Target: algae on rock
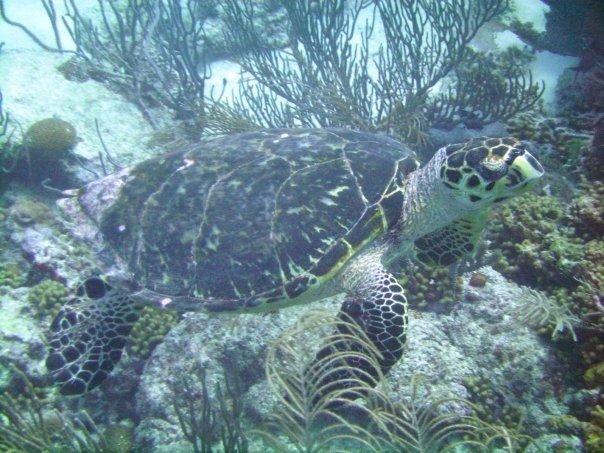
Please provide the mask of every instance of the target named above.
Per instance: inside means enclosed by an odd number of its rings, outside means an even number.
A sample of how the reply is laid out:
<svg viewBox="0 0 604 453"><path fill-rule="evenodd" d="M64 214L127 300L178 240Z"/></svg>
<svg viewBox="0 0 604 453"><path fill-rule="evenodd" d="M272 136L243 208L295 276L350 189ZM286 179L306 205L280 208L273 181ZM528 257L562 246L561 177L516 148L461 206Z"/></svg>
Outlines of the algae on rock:
<svg viewBox="0 0 604 453"><path fill-rule="evenodd" d="M27 279L27 275L20 266L16 263L4 262L0 264L0 286L8 286L14 288L16 288L24 285Z"/></svg>
<svg viewBox="0 0 604 453"><path fill-rule="evenodd" d="M58 313L62 307L68 300L69 290L61 283L50 279L46 279L31 288L27 296L27 300L32 310L36 315L40 319L52 320Z"/></svg>
<svg viewBox="0 0 604 453"><path fill-rule="evenodd" d="M143 358L148 358L153 350L163 339L168 332L177 324L179 316L177 313L171 310L165 310L149 307L144 307L141 311L138 321L134 323L130 336L131 342L130 347L133 353Z"/></svg>

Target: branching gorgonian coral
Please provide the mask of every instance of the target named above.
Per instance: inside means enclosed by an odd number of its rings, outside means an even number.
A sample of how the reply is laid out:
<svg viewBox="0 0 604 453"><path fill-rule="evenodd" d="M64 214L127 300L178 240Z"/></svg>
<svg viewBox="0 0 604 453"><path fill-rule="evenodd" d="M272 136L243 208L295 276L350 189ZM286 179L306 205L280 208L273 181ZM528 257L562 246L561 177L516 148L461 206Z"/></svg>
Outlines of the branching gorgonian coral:
<svg viewBox="0 0 604 453"><path fill-rule="evenodd" d="M67 12L64 21L76 46L76 55L86 61L92 73L119 85L139 106L146 113L148 107L160 104L173 111L177 119L184 120L203 118L204 111L206 70L206 38L204 29L207 19L214 13L213 1L146 0L125 2L124 6L109 0L97 0L103 20L99 23L83 16L74 0L70 0L66 2Z"/></svg>
<svg viewBox="0 0 604 453"><path fill-rule="evenodd" d="M462 122L467 110L475 126L510 116L534 104L541 95L541 87L533 83L530 72L509 67L496 59L471 53L468 46L481 26L508 8L508 0L337 0L326 2L299 0L277 0L268 7L285 11L288 48L278 50L259 24L258 3L252 0L228 0L219 4L213 0L128 0L120 4L113 0L97 0L102 19L95 22L83 15L74 0L65 0L66 13L62 19L76 45L76 55L88 65L87 76L110 82L137 104L148 120L154 125L151 109L160 106L174 112L175 119L185 124L194 139L204 134L223 134L263 128L301 126L344 127L373 132L385 132L413 144L424 145L428 126ZM227 103L216 93L208 93L206 82L209 76L207 55L213 44L206 31L208 20L219 12L224 16L227 46L245 70L239 94ZM52 0L46 0L47 12L54 30L58 19ZM435 86L446 78L451 78L442 94L434 93ZM4 17L5 21L23 27Z"/></svg>
<svg viewBox="0 0 604 453"><path fill-rule="evenodd" d="M479 127L496 120L508 120L518 113L531 109L541 97L545 88L543 83L534 83L531 72L526 69L527 57L520 49L512 47L499 54L483 54L473 51L468 51L464 59L454 72L454 76L445 90L429 101L427 116L432 124L447 127L461 121L470 127Z"/></svg>
<svg viewBox="0 0 604 453"><path fill-rule="evenodd" d="M440 124L445 116L452 118L456 107L479 109L479 124L507 117L535 102L541 94L540 87L532 83L530 73L510 69L493 75L498 68L493 65L482 65L480 74L473 68L451 72L463 62L467 67L471 55L468 46L480 27L508 7L506 0L452 0L440 1L420 0L398 1L393 0L313 2L301 0L278 2L287 12L289 36L289 49L275 51L264 44L261 32L255 25L254 5L251 0L228 0L226 4L228 36L243 68L260 87L243 80L239 99L230 104L230 116L240 116L257 127L321 126L344 126L369 131L382 131L412 142L421 142L421 131L431 124ZM434 86L449 74L455 79L450 89L435 100L429 100ZM371 47L372 38L377 34L378 25L384 36L384 44L376 50ZM363 30L360 42L356 42L359 27ZM476 89L475 83L482 83L482 89Z"/></svg>
<svg viewBox="0 0 604 453"><path fill-rule="evenodd" d="M12 140L14 129L11 125L10 115L3 109L3 96L0 90L0 184L2 181L2 173L9 173L14 170L19 154L19 147L12 143Z"/></svg>

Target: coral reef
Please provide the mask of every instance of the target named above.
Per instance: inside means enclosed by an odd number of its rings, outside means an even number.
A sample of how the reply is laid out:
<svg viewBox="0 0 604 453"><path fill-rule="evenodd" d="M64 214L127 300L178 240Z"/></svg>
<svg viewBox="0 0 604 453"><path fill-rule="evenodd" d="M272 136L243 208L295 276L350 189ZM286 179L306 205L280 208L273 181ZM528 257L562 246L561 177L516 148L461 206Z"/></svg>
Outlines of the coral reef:
<svg viewBox="0 0 604 453"><path fill-rule="evenodd" d="M518 313L519 319L534 325L542 332L556 338L556 333L565 329L576 342L566 346L566 354L580 356L582 363L577 364L584 373L585 386L601 388L604 359L604 349L602 345L604 338L604 243L602 236L604 218L602 182L581 179L572 201L566 205L551 196L531 195L520 200L514 200L495 213L495 220L486 235L496 250L491 256L493 265L503 273L516 281L545 291L548 296L540 295L536 298L525 297L526 305ZM603 401L601 393L598 397L582 405L588 415L580 415L579 430L588 451L599 451L603 443L604 433L599 415ZM543 138L544 143L554 138L556 134Z"/></svg>
<svg viewBox="0 0 604 453"><path fill-rule="evenodd" d="M398 278L400 283L405 289L405 293L410 306L419 309L428 309L432 311L441 312L448 311L459 299L461 279L456 276L446 267L429 265L419 262L404 265Z"/></svg>
<svg viewBox="0 0 604 453"><path fill-rule="evenodd" d="M570 213L575 231L579 235L587 242L591 239L603 238L604 234L604 182L600 181L589 181L583 180L579 187L581 191L579 195L573 199L570 208ZM594 263L603 262L596 260L603 256L592 256Z"/></svg>
<svg viewBox="0 0 604 453"><path fill-rule="evenodd" d="M9 173L11 178L26 181L30 184L47 180L51 180L56 184L68 179L67 163L72 159L72 151L78 140L74 126L70 122L53 117L34 122L22 136L21 142L10 145L8 156L0 160L5 172Z"/></svg>
<svg viewBox="0 0 604 453"><path fill-rule="evenodd" d="M130 335L131 343L130 348L133 353L143 358L148 358L155 347L162 341L165 336L178 322L179 317L176 312L169 310L165 310L149 307L144 307L141 311L138 321L134 324Z"/></svg>
<svg viewBox="0 0 604 453"><path fill-rule="evenodd" d="M587 156L589 151L589 142L592 134L587 130L577 130L573 128L567 119L559 117L548 117L536 111L524 111L509 119L506 124L508 133L523 140L530 140L539 147L539 155L545 166L570 174L575 173Z"/></svg>
<svg viewBox="0 0 604 453"><path fill-rule="evenodd" d="M504 395L507 406L526 408L525 420L532 433L545 433L546 413L564 414L566 410L556 395L557 378L572 374L534 331L519 323L515 314L522 304L523 290L488 267L481 270L489 282L483 287L468 287L469 276L464 279L463 290L476 292L476 298L470 303L455 304L448 313L434 313L430 311L410 312L409 341L404 360L396 364L385 379L393 403L407 403L415 398L409 377L419 373L425 377L415 396L418 408L425 408L425 402L457 397L468 398L472 396L463 381L482 369L495 394ZM173 396L169 382L176 376L191 376L198 365L204 369L209 401L216 407L216 383L223 381L223 364L237 363L242 392L246 395L243 408L244 426L251 422L256 427L276 412L284 393L274 394L263 382L262 364L267 356L266 344L273 346L284 330L292 329L298 321L312 323L314 306L301 306L263 316L213 317L200 313L189 314L169 332L162 343L158 345L146 364L136 398L141 423L136 429L137 444L156 449L161 445L175 445L184 439L178 427L178 418L171 404ZM310 359L328 334L304 333L298 326L299 335L290 346L303 348L303 352ZM467 406L450 401L445 407L460 416L467 415ZM327 300L322 303L332 316L337 313L341 300ZM196 380L194 386L199 392L200 384Z"/></svg>
<svg viewBox="0 0 604 453"><path fill-rule="evenodd" d="M486 275L480 272L473 272L471 275L469 282L469 285L473 287L480 288L484 287L488 281Z"/></svg>
<svg viewBox="0 0 604 453"><path fill-rule="evenodd" d="M7 192L4 198L7 202L6 216L2 225L2 231L6 234L7 240L30 261L34 269L55 280L65 282L68 286L73 287L80 283L82 276L95 274L98 270L98 258L93 256L92 249L86 246L78 239L69 234L66 228L55 211L50 205L50 201L36 194L29 193L22 190L12 190Z"/></svg>
<svg viewBox="0 0 604 453"><path fill-rule="evenodd" d="M7 211L10 221L22 227L35 226L48 226L56 223L56 218L52 209L45 203L36 199L25 196L21 196L14 199L12 204Z"/></svg>
<svg viewBox="0 0 604 453"><path fill-rule="evenodd" d="M62 306L67 302L69 291L62 283L50 279L46 279L31 288L26 299L30 305L31 309L35 312L37 317L41 319L52 320L57 314Z"/></svg>
<svg viewBox="0 0 604 453"><path fill-rule="evenodd" d="M571 284L573 280L573 273L582 257L582 244L579 238L572 235L572 231L564 232L565 210L559 202L551 197L531 194L519 199L513 200L494 212L494 217L486 237L492 244L491 248L497 249L493 260L494 267L521 284L546 289L559 286L563 283Z"/></svg>
<svg viewBox="0 0 604 453"><path fill-rule="evenodd" d="M493 389L490 379L484 373L480 373L474 376L467 377L463 382L470 396L469 400L474 403L476 414L480 419L493 423L500 423L512 429L518 426L521 421L523 416L520 406L509 404L506 399L506 395Z"/></svg>
<svg viewBox="0 0 604 453"><path fill-rule="evenodd" d="M200 135L296 124L346 127L390 133L412 144L424 146L429 126L474 128L496 119L508 120L509 132L533 142L550 167L570 173L586 165L592 178L602 166L587 163L593 156L587 124L601 91L580 88L591 110L581 107L575 84L595 88L599 82L570 72L559 96L565 106L560 118L517 112L537 105L542 90L525 69L531 56L513 49L499 55L468 51L466 45L483 22L503 5L504 1L462 2L468 10L459 15L443 14L452 1L415 3L435 27L423 28L405 8L412 2L335 1L322 8L318 2L286 1L228 1L225 7L212 1L151 2L98 0L101 15L96 23L81 15L79 2L68 0L66 20L76 41L77 56L61 68L73 80L100 80L130 97L151 123L158 125L155 109L170 112L190 140ZM584 181L569 206L549 197L535 196L513 202L497 212L488 237L495 249L490 258L494 267L512 280L547 291L547 296L517 287L489 267L464 278L454 278L448 269L416 265L406 266L400 277L412 308L408 353L387 378L394 394L385 407L399 405L396 413L384 409L375 425L398 428L383 438L361 426L352 430L363 446L439 450L452 439L441 435L437 423L469 423L487 439L494 436L492 428L466 416L471 407L485 423L502 423L501 433L523 430L538 437L546 449L577 448L579 435L590 452L604 450L604 402L594 389L584 416L571 417L562 401L572 376L595 388L602 385L604 359L602 297L604 184ZM313 380L306 362L286 348L300 347L308 356L324 337L305 328L317 320L307 306L254 318L218 319L199 314L187 315L181 324L175 312L145 308L132 334L129 391L133 393L143 375L136 400L121 401L124 407L136 403L141 425L112 424L98 430L106 440L102 451L128 451L135 443L150 448L170 448L184 441L187 448L203 452L221 440L225 451L247 450L233 433L242 431L240 424L269 420L272 412L289 438L265 433L264 442L288 447L321 440L307 430L316 414L300 413L315 408L290 382ZM40 333L22 320L25 301L43 326L68 296L67 287L97 267L107 271L58 225L51 208L25 195L0 215L7 235L35 265L27 279L19 264L7 261L0 264L1 348L5 361L41 362L44 348ZM254 80L242 81L242 100L226 101L207 90L207 62L240 40L233 49ZM386 31L384 51L374 52L369 32L356 48L352 30L362 25L361 7L375 7L377 25ZM50 161L66 154L57 144L77 139L66 126L60 134L43 140L35 130L26 132L23 146L35 154L40 140L53 143L40 159ZM223 397L224 367L239 362L241 370L227 371L242 380L239 397L247 392L248 402ZM8 120L2 113L0 99L0 164L11 165ZM576 335L583 368L565 365L557 354ZM524 39L539 45L546 37L518 21L511 26ZM227 41L212 32L217 16L226 16L232 30ZM277 41L267 40L265 14L273 8L281 23L274 25ZM116 405L121 389L102 388L98 397ZM0 432L17 427L15 411L0 418ZM554 353L537 333L561 338ZM266 388L261 365L267 355L271 390ZM306 327L280 334L301 316ZM445 86L440 96L430 97L432 86ZM27 401L6 400L21 412ZM333 315L340 301L325 302ZM205 403L213 407L213 419L200 419L208 414ZM43 418L55 427L62 416ZM75 422L78 439L88 434ZM375 57L375 72L364 70ZM291 46L283 53L273 50L287 43ZM334 434L349 433L346 423ZM427 376L424 380L409 377L418 372ZM97 448L74 445L72 451ZM51 277L29 288L42 275ZM350 447L350 443L333 442L336 447ZM574 120L576 109L586 116ZM462 288L467 303L459 303ZM28 374L40 378L40 372L28 370ZM290 335L297 330L305 340Z"/></svg>
<svg viewBox="0 0 604 453"><path fill-rule="evenodd" d="M11 385L11 366L16 366L20 369L29 377L37 382L42 382L46 373L44 362L47 351L42 323L31 315L32 311L27 299L30 288L26 287L12 288L4 286L0 290L0 310L2 314L0 318L0 349L1 353L0 368L0 393L7 387Z"/></svg>
<svg viewBox="0 0 604 453"><path fill-rule="evenodd" d="M479 57L466 46L483 24L504 10L508 2L493 0L460 4L448 1L432 3L406 3L383 1L374 3L376 18L383 30L386 43L378 49L371 49L371 39L374 26L367 24L359 45L354 44L353 37L359 15L368 5L366 1L353 1L347 8L342 0L319 8L305 1L280 1L287 13L291 54L270 51L260 44L260 31L255 24L253 1L227 1L228 36L242 66L255 79L254 83L242 82L239 98L221 106L222 129L217 121L218 132L225 132L224 125L235 124L239 127L289 127L293 124L350 127L361 130L384 132L420 146L426 142L424 130L431 124L466 121L461 117L468 109L475 126L501 118L507 118L522 109L535 105L543 90L520 65L509 65L509 55L500 56L506 63L497 66L493 57L479 65L471 63ZM429 101L430 90L455 68L447 93ZM464 10L463 14L450 16L450 8ZM427 17L426 22L419 21L418 17ZM411 70L408 61L416 61Z"/></svg>
<svg viewBox="0 0 604 453"><path fill-rule="evenodd" d="M30 159L38 163L51 162L61 159L77 142L77 135L74 126L69 122L56 118L47 118L33 123L26 131L23 138L23 145L30 153Z"/></svg>
<svg viewBox="0 0 604 453"><path fill-rule="evenodd" d="M134 430L132 425L123 423L115 423L107 425L103 430L104 448L103 453L130 453L135 448L134 439Z"/></svg>
<svg viewBox="0 0 604 453"><path fill-rule="evenodd" d="M24 285L27 279L27 275L19 265L15 263L0 263L0 286L8 286L14 288L16 288Z"/></svg>
<svg viewBox="0 0 604 453"><path fill-rule="evenodd" d="M494 267L519 283L543 290L556 300L560 306L572 307L573 313L589 324L602 327L604 322L601 306L604 269L602 263L604 245L598 232L602 225L597 221L603 209L591 191L601 190L600 184L593 184L589 190L578 197L570 209L554 198L548 196L530 195L520 200L513 200L495 213L493 222L486 235L494 250L490 258ZM586 215L592 223L584 221Z"/></svg>
<svg viewBox="0 0 604 453"><path fill-rule="evenodd" d="M604 385L604 361L591 367L585 372L584 377L586 384L590 387L600 386Z"/></svg>
<svg viewBox="0 0 604 453"><path fill-rule="evenodd" d="M577 67L565 71L558 82L556 94L560 115L568 119L572 126L580 128L590 126L593 121L599 117L604 107L604 53L600 50L596 50L587 48L582 59Z"/></svg>

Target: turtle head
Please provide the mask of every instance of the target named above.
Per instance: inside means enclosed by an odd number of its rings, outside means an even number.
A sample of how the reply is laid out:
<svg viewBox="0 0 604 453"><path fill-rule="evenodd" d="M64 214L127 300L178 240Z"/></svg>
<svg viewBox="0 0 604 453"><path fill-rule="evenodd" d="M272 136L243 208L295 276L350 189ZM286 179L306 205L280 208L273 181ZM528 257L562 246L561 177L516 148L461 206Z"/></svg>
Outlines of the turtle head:
<svg viewBox="0 0 604 453"><path fill-rule="evenodd" d="M440 171L440 177L447 189L452 191L455 197L471 208L482 208L518 195L524 192L544 174L544 170L537 160L528 152L524 144L513 138L488 138L483 137L473 139L463 144L451 145L445 148L446 157L443 161Z"/></svg>

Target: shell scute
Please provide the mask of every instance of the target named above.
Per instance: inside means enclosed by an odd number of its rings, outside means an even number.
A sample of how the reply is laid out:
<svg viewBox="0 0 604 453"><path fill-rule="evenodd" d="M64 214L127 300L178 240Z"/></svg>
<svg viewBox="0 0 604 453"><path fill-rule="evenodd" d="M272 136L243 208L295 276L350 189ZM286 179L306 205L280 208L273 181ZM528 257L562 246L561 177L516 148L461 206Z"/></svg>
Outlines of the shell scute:
<svg viewBox="0 0 604 453"><path fill-rule="evenodd" d="M375 135L330 129L302 130L285 129L236 135L203 142L163 158L146 162L134 167L115 202L106 209L100 223L102 233L129 265L135 276L144 287L171 294L190 294L204 297L253 300L256 295L265 295L272 302L284 297L296 297L315 284L317 275L328 276L369 240L381 233L397 208L379 204L387 194L395 205L401 201L400 194L393 195L414 165L401 165L415 162L412 151L391 139Z"/></svg>

